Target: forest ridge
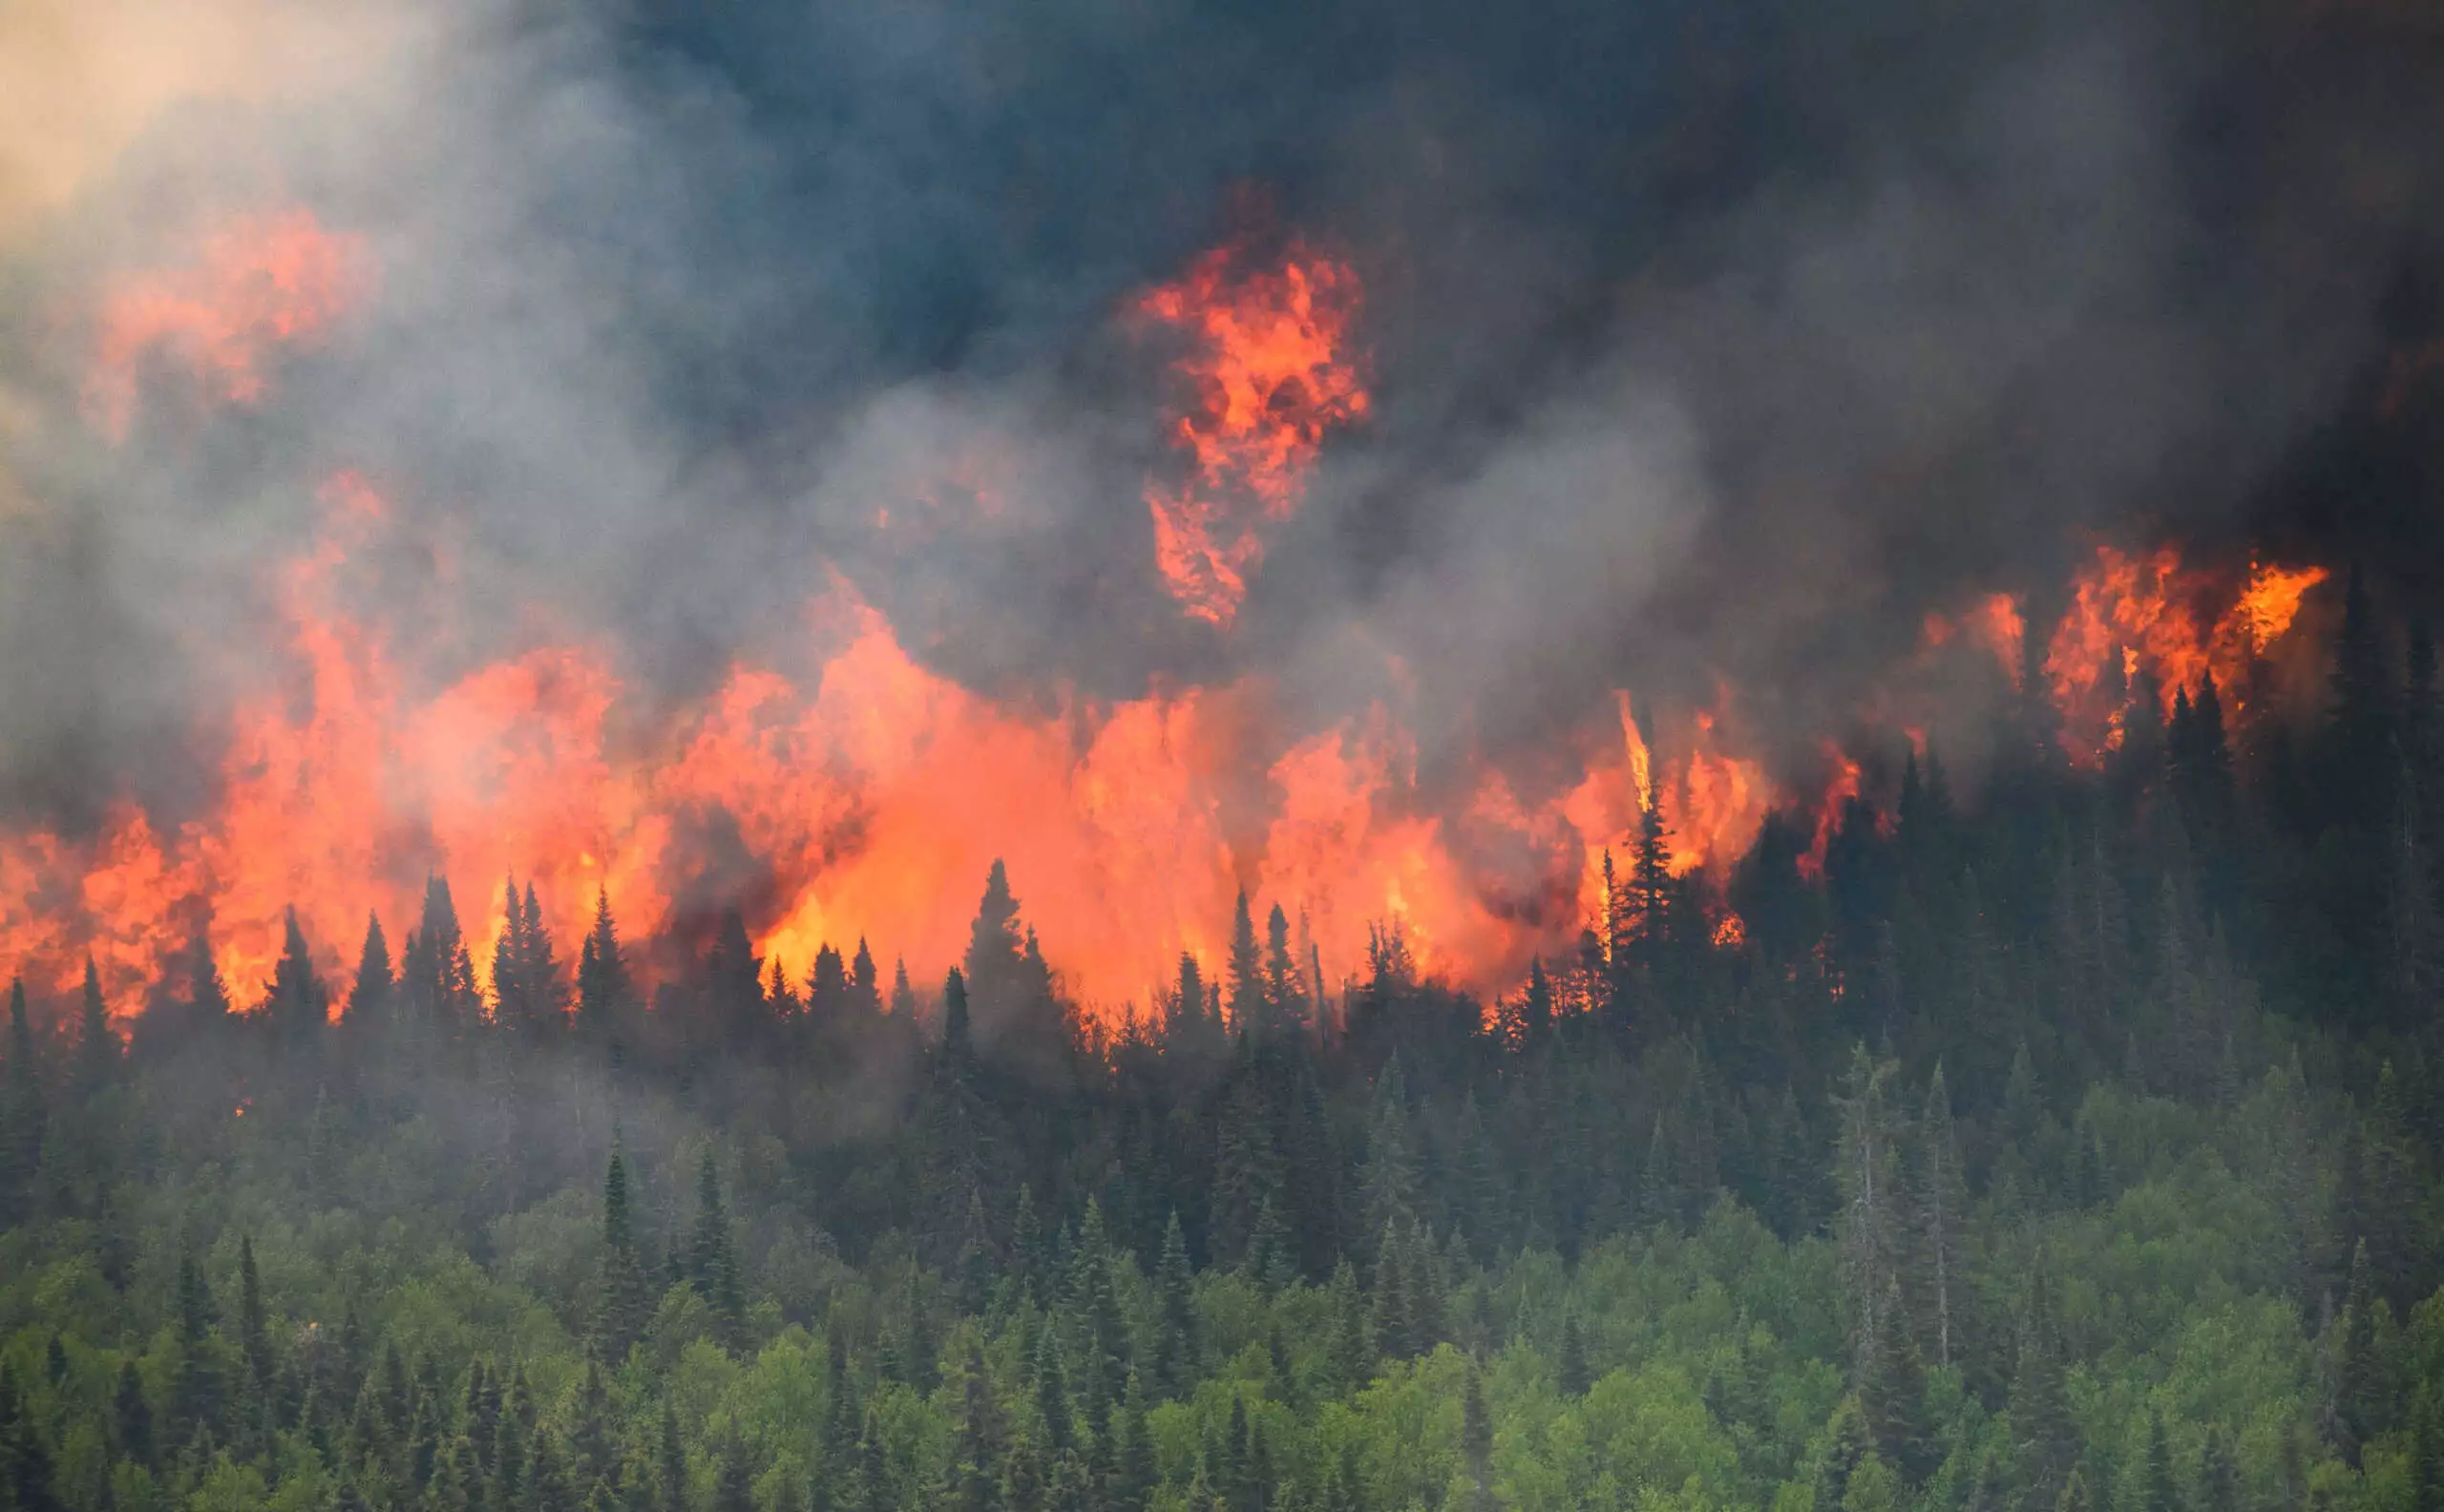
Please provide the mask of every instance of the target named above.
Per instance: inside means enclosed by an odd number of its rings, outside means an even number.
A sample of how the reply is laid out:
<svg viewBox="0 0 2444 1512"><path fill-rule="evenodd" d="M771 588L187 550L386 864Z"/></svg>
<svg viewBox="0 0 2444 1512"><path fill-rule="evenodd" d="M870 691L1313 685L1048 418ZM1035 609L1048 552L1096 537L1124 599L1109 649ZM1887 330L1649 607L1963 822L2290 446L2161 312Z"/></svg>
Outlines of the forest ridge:
<svg viewBox="0 0 2444 1512"><path fill-rule="evenodd" d="M326 981L301 931L245 1014L200 937L121 1039L95 981L57 1017L11 992L0 1121L0 1509L397 1508L437 1512L1485 1508L2444 1509L2444 712L2424 631L2387 623L2352 583L2324 708L2226 721L2212 682L2180 690L2164 722L2143 693L2101 771L2063 765L2036 702L2007 712L1976 802L1956 804L1939 761L1908 762L1892 813L1850 798L1813 879L1798 864L1808 838L1773 820L1723 885L1742 930L1717 937L1654 811L1622 845L1582 947L1492 1006L1421 975L1394 920L1346 988L1329 992L1280 906L1242 898L1223 960L1188 958L1146 1013L1105 1024L1064 1003L1001 868L988 877L963 962L938 987L827 946L803 980L756 958L733 910L685 972L644 992L607 902L568 964L532 889L509 889L487 983L442 880L395 954L375 920L347 981Z"/></svg>

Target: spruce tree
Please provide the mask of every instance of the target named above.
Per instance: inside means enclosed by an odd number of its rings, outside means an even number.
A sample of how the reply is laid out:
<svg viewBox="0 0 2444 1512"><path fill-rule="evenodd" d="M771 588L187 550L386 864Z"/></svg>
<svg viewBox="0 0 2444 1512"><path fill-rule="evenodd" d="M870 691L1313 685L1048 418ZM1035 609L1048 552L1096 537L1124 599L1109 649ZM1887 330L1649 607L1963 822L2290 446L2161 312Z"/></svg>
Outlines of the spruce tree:
<svg viewBox="0 0 2444 1512"><path fill-rule="evenodd" d="M1885 1331L1903 1327L1904 1319L1890 1314L1889 1301L1898 1296L1896 1286L1904 1229L1897 1130L1886 1105L1885 1086L1895 1067L1871 1060L1863 1044L1854 1044L1842 1093L1834 1101L1841 1119L1835 1174L1843 1204L1834 1225L1841 1266L1842 1295L1848 1320L1854 1383L1865 1379L1886 1354Z"/></svg>
<svg viewBox="0 0 2444 1512"><path fill-rule="evenodd" d="M2160 1412L2151 1409L2148 1418L2148 1432L2140 1474L2139 1512L2181 1512L2176 1491L2170 1453Z"/></svg>
<svg viewBox="0 0 2444 1512"><path fill-rule="evenodd" d="M1490 1512L1494 1505L1491 1470L1493 1437L1491 1421L1484 1395L1480 1368L1472 1358L1464 1383L1462 1442L1463 1457L1471 1483L1470 1512Z"/></svg>
<svg viewBox="0 0 2444 1512"><path fill-rule="evenodd" d="M10 993L5 1079L0 1079L0 1228L22 1222L32 1215L36 1202L47 1118L42 1071L21 980L12 980Z"/></svg>
<svg viewBox="0 0 2444 1512"><path fill-rule="evenodd" d="M2209 1425L2202 1446L2199 1478L2201 1509L2240 1506L2238 1469L2229 1442L2224 1437L2220 1424Z"/></svg>
<svg viewBox="0 0 2444 1512"><path fill-rule="evenodd" d="M743 1341L745 1306L729 1221L723 1200L716 1163L709 1145L700 1161L697 1215L689 1235L686 1263L687 1277L720 1320L725 1341L735 1347Z"/></svg>
<svg viewBox="0 0 2444 1512"><path fill-rule="evenodd" d="M314 967L310 951L293 905L285 911L283 953L277 963L263 1006L268 1025L275 1037L290 1046L309 1046L318 1042L327 1022L329 995Z"/></svg>
<svg viewBox="0 0 2444 1512"><path fill-rule="evenodd" d="M419 923L401 957L400 991L410 1012L417 1018L421 1029L433 1043L447 1044L464 1033L476 1019L481 1006L473 964L447 880L437 875L429 877Z"/></svg>
<svg viewBox="0 0 2444 1512"><path fill-rule="evenodd" d="M618 1023L628 1008L633 991L622 946L605 890L599 888L593 924L582 943L577 977L576 1029L579 1036L593 1043L610 1045L618 1040Z"/></svg>
<svg viewBox="0 0 2444 1512"><path fill-rule="evenodd" d="M622 1154L616 1146L610 1158L604 1184L600 1270L598 1278L594 1330L600 1350L615 1364L624 1361L649 1320L653 1303L636 1240L626 1164Z"/></svg>
<svg viewBox="0 0 2444 1512"><path fill-rule="evenodd" d="M748 1463L744 1449L733 1447L724 1455L716 1481L711 1512L754 1512Z"/></svg>
<svg viewBox="0 0 2444 1512"><path fill-rule="evenodd" d="M275 1366L260 1279L250 1235L242 1235L240 1256L241 1292L239 1329L239 1348L249 1376L250 1386L260 1399L267 1399L272 1389Z"/></svg>
<svg viewBox="0 0 2444 1512"><path fill-rule="evenodd" d="M191 1249L180 1249L175 1290L177 1359L172 1418L173 1443L188 1442L200 1432L218 1436L222 1428L225 1406L225 1385L212 1332L217 1314L201 1268Z"/></svg>
<svg viewBox="0 0 2444 1512"><path fill-rule="evenodd" d="M155 1464L156 1450L150 1403L133 1357L123 1358L114 1390L112 1417L114 1444L119 1457L148 1469Z"/></svg>
<svg viewBox="0 0 2444 1512"><path fill-rule="evenodd" d="M1013 895L1004 864L998 857L991 866L962 962L965 984L974 1000L972 1008L985 1015L987 1023L998 1027L1003 1017L1018 1008L1024 985L1025 942L1019 921L1019 903Z"/></svg>
<svg viewBox="0 0 2444 1512"><path fill-rule="evenodd" d="M1582 1330L1574 1307L1564 1312L1556 1363L1556 1387L1564 1396L1572 1398L1584 1396L1591 1384L1592 1377L1589 1367Z"/></svg>
<svg viewBox="0 0 2444 1512"><path fill-rule="evenodd" d="M1254 1035L1266 1020L1267 1013L1261 955L1254 931L1249 898L1243 888L1234 900L1226 967L1228 1027L1232 1035Z"/></svg>
<svg viewBox="0 0 2444 1512"><path fill-rule="evenodd" d="M1919 1299L1922 1345L1933 1364L1949 1368L1965 1342L1967 1303L1971 1294L1967 1270L1968 1192L1942 1065L1938 1062L1930 1078L1925 1114L1915 1131L1909 1293Z"/></svg>
<svg viewBox="0 0 2444 1512"><path fill-rule="evenodd" d="M2444 1512L2444 1385L2431 1381L2420 1384L2412 1408L2409 1471L2410 1486L2409 1512ZM2227 1483L2229 1452L2224 1452Z"/></svg>
<svg viewBox="0 0 2444 1512"><path fill-rule="evenodd" d="M343 1022L361 1033L387 1025L391 1000L397 986L388 945L378 915L369 914L353 984L346 1006Z"/></svg>
<svg viewBox="0 0 2444 1512"><path fill-rule="evenodd" d="M1266 946L1263 967L1263 1001L1267 1035L1285 1041L1301 1034L1308 998L1290 946L1290 931L1286 914L1277 903L1268 914Z"/></svg>
<svg viewBox="0 0 2444 1512"><path fill-rule="evenodd" d="M657 1442L655 1483L660 1493L660 1512L688 1512L687 1467L674 1408L666 1396L664 1401Z"/></svg>
<svg viewBox="0 0 2444 1512"><path fill-rule="evenodd" d="M95 961L89 956L86 961L77 1023L75 1080L78 1091L89 1104L116 1083L120 1071L121 1046L111 1023Z"/></svg>
<svg viewBox="0 0 2444 1512"><path fill-rule="evenodd" d="M2013 1484L2023 1502L2042 1506L2063 1493L2064 1478L2076 1455L2076 1436L2064 1391L2058 1341L2044 1272L2040 1269L2033 1277L2027 1315L2022 1328L2015 1372L2011 1385L2010 1408L2017 1449Z"/></svg>
<svg viewBox="0 0 2444 1512"><path fill-rule="evenodd" d="M1161 1310L1155 1366L1162 1390L1169 1396L1184 1397L1192 1390L1199 1366L1190 1266L1178 1215L1174 1208L1168 1217L1154 1278Z"/></svg>
<svg viewBox="0 0 2444 1512"><path fill-rule="evenodd" d="M974 1064L974 1043L966 981L959 968L954 967L946 975L943 995L943 1019L942 1064L955 1079L966 1076Z"/></svg>
<svg viewBox="0 0 2444 1512"><path fill-rule="evenodd" d="M0 1504L12 1512L68 1512L54 1482L53 1461L41 1425L7 1364L0 1363Z"/></svg>

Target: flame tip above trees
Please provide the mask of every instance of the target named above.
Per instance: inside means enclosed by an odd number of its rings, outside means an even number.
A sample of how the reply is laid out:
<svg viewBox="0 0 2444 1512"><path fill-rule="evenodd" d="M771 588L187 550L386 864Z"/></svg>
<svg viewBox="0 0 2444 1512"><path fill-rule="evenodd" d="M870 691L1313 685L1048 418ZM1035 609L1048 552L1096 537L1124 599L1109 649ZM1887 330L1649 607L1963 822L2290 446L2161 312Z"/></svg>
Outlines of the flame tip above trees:
<svg viewBox="0 0 2444 1512"><path fill-rule="evenodd" d="M1248 243L1234 242L1201 255L1180 278L1142 295L1131 311L1143 324L1176 335L1182 347L1173 368L1192 401L1169 426L1176 474L1148 480L1146 497L1154 533L1156 564L1170 594L1190 616L1226 629L1235 618L1265 553L1264 530L1295 515L1303 498L1306 473L1328 433L1366 417L1371 400L1350 341L1363 300L1354 269L1294 240L1277 259L1261 259Z"/></svg>

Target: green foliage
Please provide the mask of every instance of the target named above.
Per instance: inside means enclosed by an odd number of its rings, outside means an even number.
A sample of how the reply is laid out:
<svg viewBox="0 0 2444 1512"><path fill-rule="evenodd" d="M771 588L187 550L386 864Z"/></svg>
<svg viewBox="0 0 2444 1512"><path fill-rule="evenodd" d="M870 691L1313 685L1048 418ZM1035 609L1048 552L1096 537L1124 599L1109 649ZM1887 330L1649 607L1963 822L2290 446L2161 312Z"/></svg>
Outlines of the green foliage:
<svg viewBox="0 0 2444 1512"><path fill-rule="evenodd" d="M644 992L603 898L567 984L532 886L508 890L487 1004L439 878L393 972L376 922L336 1027L312 942L292 936L260 1016L233 1017L207 950L190 951L122 1054L95 989L54 1036L13 996L0 1100L0 1512L56 1506L851 1512L894 1508L1878 1509L2286 1506L2444 1512L2443 1048L2420 1020L2320 1026L2280 939L2241 927L2284 877L2203 689L2164 734L2173 803L2109 811L2122 788L2069 785L2019 815L1955 811L1933 763L1910 768L1897 834L1864 808L1844 816L1823 884L1750 872L1740 892L1791 910L1738 948L1709 946L1647 815L1603 936L1494 1014L1425 976L1396 920L1379 929L1365 984L1332 1004L1282 906L1241 898L1224 960L1184 959L1153 1019L1107 1036L1068 1018L1001 868L938 1004L824 946L804 996L728 914L706 959ZM2234 876L2197 874L2209 845Z"/></svg>

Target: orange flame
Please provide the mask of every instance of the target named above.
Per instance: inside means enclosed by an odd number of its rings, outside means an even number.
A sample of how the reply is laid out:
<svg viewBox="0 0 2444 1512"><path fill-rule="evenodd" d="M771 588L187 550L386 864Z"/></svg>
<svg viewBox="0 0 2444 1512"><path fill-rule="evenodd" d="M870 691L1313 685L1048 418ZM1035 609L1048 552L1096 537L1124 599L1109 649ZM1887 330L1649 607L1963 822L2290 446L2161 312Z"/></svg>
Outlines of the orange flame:
<svg viewBox="0 0 2444 1512"><path fill-rule="evenodd" d="M2249 667L2293 624L2306 593L2328 578L2325 568L2252 565L2237 589L2209 571L2183 569L2179 549L2164 546L2141 558L2102 545L2076 580L2073 604L2053 635L2043 669L2062 722L2060 741L2065 751L2082 765L2096 766L2122 743L2123 704L2104 680L2105 669L2118 662L2124 686L2143 673L2155 680L2165 708L2183 688L2193 689L2212 675L2236 710L2246 696ZM2219 615L2206 620L2206 607L2220 598L2227 607Z"/></svg>
<svg viewBox="0 0 2444 1512"><path fill-rule="evenodd" d="M83 410L89 422L113 440L123 440L135 415L146 361L157 354L183 368L210 400L253 405L265 391L267 360L276 348L312 342L362 297L370 276L370 259L361 237L326 231L309 210L294 209L268 217L238 221L207 239L194 266L128 275L108 291L98 312L92 368L83 391Z"/></svg>
<svg viewBox="0 0 2444 1512"><path fill-rule="evenodd" d="M1551 806L1498 819L1538 856L1570 856L1551 877L1506 888L1477 874L1417 791L1411 743L1384 706L1286 743L1275 737L1267 688L1254 682L1036 713L1013 710L929 671L907 654L880 615L837 583L813 606L810 627L829 649L811 682L743 662L697 707L627 746L613 737L625 689L605 656L582 646L542 643L418 691L385 629L348 614L351 555L394 525L365 480L345 476L325 490L322 527L305 552L274 573L291 674L196 737L222 742L210 808L165 833L134 803L118 804L90 837L38 830L0 837L0 958L64 995L93 955L116 1012L130 1012L203 907L233 998L250 1007L271 974L293 903L327 972L346 970L369 906L398 936L412 925L429 872L453 879L480 976L489 962L500 878L533 882L559 938L580 934L600 885L633 937L683 927L694 910L744 897L757 947L803 970L819 947L867 937L926 975L959 959L983 872L1003 857L1050 960L1082 1001L1111 1008L1164 976L1182 949L1216 955L1238 890L1303 914L1328 968L1357 970L1372 923L1399 918L1421 967L1490 991L1576 920L1515 907L1517 894L1570 896L1576 877L1567 823ZM1227 813L1249 774L1261 774L1254 811Z"/></svg>
<svg viewBox="0 0 2444 1512"><path fill-rule="evenodd" d="M1365 416L1371 400L1345 348L1362 299L1357 276L1346 264L1314 254L1295 242L1278 267L1249 267L1245 251L1232 246L1205 254L1176 282L1151 290L1135 306L1142 319L1185 334L1190 348L1176 368L1196 388L1196 408L1173 422L1171 439L1190 466L1178 483L1148 481L1146 496L1155 533L1156 563L1170 592L1189 615L1224 627L1233 621L1263 556L1262 526L1291 517L1300 502L1306 470L1329 430Z"/></svg>
<svg viewBox="0 0 2444 1512"><path fill-rule="evenodd" d="M1797 859L1798 871L1811 880L1822 880L1830 843L1839 827L1844 807L1861 792L1862 768L1857 761L1829 743L1823 748L1830 765L1830 773L1817 808L1815 825L1809 849Z"/></svg>

